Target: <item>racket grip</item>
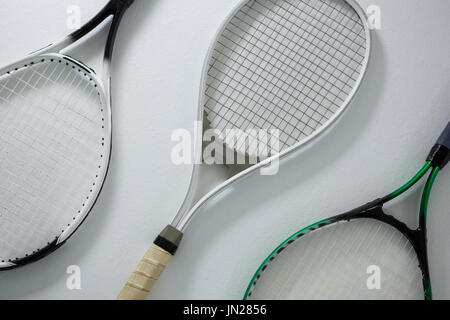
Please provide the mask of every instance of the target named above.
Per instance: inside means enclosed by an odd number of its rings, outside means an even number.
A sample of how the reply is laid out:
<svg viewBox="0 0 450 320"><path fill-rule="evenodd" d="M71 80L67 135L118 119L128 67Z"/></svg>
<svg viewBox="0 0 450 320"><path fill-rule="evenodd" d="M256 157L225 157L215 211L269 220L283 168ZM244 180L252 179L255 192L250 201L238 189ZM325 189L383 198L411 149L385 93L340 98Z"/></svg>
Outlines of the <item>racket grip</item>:
<svg viewBox="0 0 450 320"><path fill-rule="evenodd" d="M437 142L438 146L439 145L445 146L448 149L450 149L450 122L449 122L446 127L445 129L439 138Z"/></svg>
<svg viewBox="0 0 450 320"><path fill-rule="evenodd" d="M117 300L145 300L156 282L159 279L165 268L175 253L181 241L183 234L172 226L168 226L164 230L157 238L144 256L118 296Z"/></svg>
<svg viewBox="0 0 450 320"><path fill-rule="evenodd" d="M432 161L433 166L442 169L447 165L450 160L450 121L441 135L438 139L435 145L431 151L427 159L428 161Z"/></svg>

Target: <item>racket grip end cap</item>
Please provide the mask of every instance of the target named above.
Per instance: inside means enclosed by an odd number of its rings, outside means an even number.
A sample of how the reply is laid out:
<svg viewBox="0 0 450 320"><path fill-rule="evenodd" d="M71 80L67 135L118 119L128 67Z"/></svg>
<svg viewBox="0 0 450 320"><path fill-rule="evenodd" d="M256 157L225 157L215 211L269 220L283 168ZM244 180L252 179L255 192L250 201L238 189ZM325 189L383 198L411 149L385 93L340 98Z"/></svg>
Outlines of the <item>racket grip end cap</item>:
<svg viewBox="0 0 450 320"><path fill-rule="evenodd" d="M145 300L156 282L159 279L165 268L171 259L181 241L183 234L172 226L168 226L161 233L144 256L126 284L118 296L117 300Z"/></svg>

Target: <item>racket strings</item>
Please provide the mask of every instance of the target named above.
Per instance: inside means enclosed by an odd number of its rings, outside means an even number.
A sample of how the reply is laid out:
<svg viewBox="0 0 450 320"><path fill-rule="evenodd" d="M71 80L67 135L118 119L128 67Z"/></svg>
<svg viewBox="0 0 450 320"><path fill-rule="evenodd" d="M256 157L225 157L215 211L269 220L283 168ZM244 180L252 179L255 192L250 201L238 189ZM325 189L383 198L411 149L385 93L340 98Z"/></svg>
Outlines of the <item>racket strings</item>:
<svg viewBox="0 0 450 320"><path fill-rule="evenodd" d="M0 234L0 262L14 261L37 252L58 236L89 208L94 199L102 181L105 162L109 156L107 136L107 115L103 108L102 98L96 82L70 62L44 59L13 70L0 77Z"/></svg>
<svg viewBox="0 0 450 320"><path fill-rule="evenodd" d="M303 264L301 260L297 262L293 260L289 262L288 266L284 268L283 272L289 272L292 267L297 268L301 268L307 274L312 274L312 268L320 268L326 260L330 258L330 254L334 251L330 250L326 256L322 257L316 256L316 258L307 265ZM293 272L284 282L283 286L280 286L281 291L287 290L291 291L295 283L295 276L296 276ZM316 242L315 245L311 245L308 249L306 254L312 256L315 251L322 251L327 248L323 247L327 242L320 243ZM306 281L308 286L314 289L315 284L312 277L308 277ZM326 235L328 239L326 240L331 240L335 232L333 232Z"/></svg>
<svg viewBox="0 0 450 320"><path fill-rule="evenodd" d="M213 52L208 72L205 107L211 126L223 130L234 128L244 130L257 128L262 129L275 128L281 130L280 145L282 150L307 137L333 117L351 93L360 76L365 56L365 36L363 23L357 13L349 5L333 1L321 1L319 7L314 7L307 1L257 1L246 5L232 19L219 38ZM244 146L236 148L241 151ZM335 16L329 16L336 11Z"/></svg>
<svg viewBox="0 0 450 320"><path fill-rule="evenodd" d="M307 125L306 123L305 125ZM272 100L272 102L273 102L273 101Z"/></svg>
<svg viewBox="0 0 450 320"><path fill-rule="evenodd" d="M328 252L326 256L325 255L320 257L321 263L320 265L314 262L309 265L310 272L314 271L311 269L316 267L323 269L328 261L335 261L340 257L336 256L339 254L338 243L333 241L333 240L339 232L343 232L337 228L333 228L328 237L327 241L323 243L321 249L316 251L323 252L323 251ZM342 287L338 284L346 278L337 270L333 270L331 280L328 284L330 292L336 292L341 291ZM311 290L318 291L320 282L326 281L325 276L328 275L322 274L322 276L316 279L312 278L309 279L309 283L311 287ZM356 248L347 247L344 253L348 254L350 250L360 250L362 243L358 243ZM358 230L358 229L353 228L350 233L356 236L361 236L362 228ZM332 244L330 250L326 250L327 242ZM361 281L360 276L357 275L356 282ZM361 265L360 261L356 261L355 264L357 265ZM346 293L339 293L346 295ZM351 292L351 289L347 291Z"/></svg>
<svg viewBox="0 0 450 320"><path fill-rule="evenodd" d="M358 241L363 235L354 236L351 241L358 244L357 251L366 252L366 251L370 253L367 257L370 261L375 261L376 259L382 259L383 269L385 297L387 299L394 299L402 294L396 286L391 286L391 284L395 282L394 276L399 277L399 281L403 281L406 283L412 279L401 279L401 274L398 274L391 263L395 257L394 248L398 248L407 254L408 258L407 261L417 260L415 257L415 252L409 241L403 237L399 237L397 233L392 231L390 228L384 228L384 224L379 224L374 228L375 232L364 237L364 242ZM357 279L347 292L343 292L344 287L340 287L342 289L335 294L339 297L351 298L352 297L347 295L355 290L356 284L366 280L367 276ZM354 262L356 267L362 270L368 268L363 255L359 255ZM359 230L363 233L365 228L361 228L356 224L355 224L350 234L355 234L355 229ZM388 248L382 247L382 243L378 239L383 239L388 243L393 243ZM405 274L410 274L415 271L408 268L404 270ZM364 221L367 229L372 221ZM377 258L376 256L379 252L383 252L383 257ZM375 247L372 251L368 244L375 244ZM346 252L349 254L350 250ZM411 265L407 263L406 266ZM411 257L411 251L413 254Z"/></svg>
<svg viewBox="0 0 450 320"><path fill-rule="evenodd" d="M414 248L406 237L393 227L373 219L357 219L350 222L346 221L338 222L303 235L289 244L270 259L254 284L249 297L253 299L274 299L278 298L291 299L423 299L422 275ZM369 288L370 266L379 267L380 288Z"/></svg>
<svg viewBox="0 0 450 320"><path fill-rule="evenodd" d="M81 79L78 79L77 85L74 85L75 77L70 80L70 73L67 73L65 79L59 79L63 73L64 68L59 69L60 73L54 81L49 77L45 76L45 72L47 71L49 65L47 65L45 70L43 70L44 73L39 72L39 70L31 69L29 73L24 73L18 78L13 75L9 78L17 81L17 85L12 90L3 85L3 88L20 98L23 99L26 104L21 107L30 108L33 110L39 109L50 114L51 116L58 117L56 113L58 109L65 107L59 101L66 101L68 105L74 107L66 111L71 112L80 113L76 110L89 99L92 98L92 93L97 90ZM63 86L58 90L52 90L47 97L38 93L39 91L49 83L54 85ZM65 86L76 88L67 92L70 94L64 97L52 96L52 93L59 91ZM47 99L56 103L55 111L42 108L51 104L47 104L43 101ZM35 89L35 94L30 97L21 94L27 88ZM81 88L83 100L73 101L73 99L79 89ZM67 126L76 130L81 131L74 123L67 123ZM16 130L16 128L11 128L11 125L5 124L4 128L7 130ZM24 84L20 92L16 91L19 83ZM33 77L38 76L37 85L33 85ZM17 108L22 106L12 103L10 104ZM29 75L30 80L25 80L25 75ZM90 92L86 94L86 89L90 89ZM45 83L38 84L43 79ZM10 112L15 112L15 109L10 109ZM69 79L72 83L65 83ZM56 66L53 71L59 70ZM79 87L84 83L84 88ZM67 152L69 148L64 151ZM67 144L69 141L65 141Z"/></svg>
<svg viewBox="0 0 450 320"><path fill-rule="evenodd" d="M334 261L338 258L337 254L339 254L338 243L333 241L337 234L341 232L340 228L333 228L327 235L327 240L321 243L315 243L321 247L319 247L312 245L313 251L308 252L307 255L314 256L314 251L321 252L327 252L327 254L323 256L318 256L314 261L310 261L306 271L309 274L313 273L316 268L322 269L325 268L328 261ZM337 270L332 270L331 275L327 274L323 274L317 278L311 277L308 278L309 291L315 291L320 290L319 285L324 281L328 281L329 292L333 292L340 291L341 287L338 285L341 281L345 280L344 276ZM359 230L354 228L353 227L352 234L357 235ZM351 249L346 247L345 253L348 253ZM331 247L327 248L327 244L331 243ZM330 279L324 279L326 276L330 276ZM341 292L340 294L345 296L347 294ZM355 250L360 249L359 244ZM292 286L290 286L289 290L292 290ZM360 228L358 233L362 232ZM355 281L361 280L359 279Z"/></svg>
<svg viewBox="0 0 450 320"><path fill-rule="evenodd" d="M362 24L356 25L356 24L352 27L358 29L358 33L353 30L346 25L346 19L353 18L346 15L340 10L334 10L334 12L340 14L339 21L323 14L326 8L331 8L326 2L322 2L320 9L316 9L313 7L309 7L315 12L312 14L305 11L302 11L300 15L304 14L307 18L317 21L307 26L310 30L314 30L317 34L311 33L307 34L306 30L299 36L310 46L315 46L314 39L324 46L329 43L323 38L327 36L322 29L317 27L316 24L321 22L326 23L335 22L337 27L343 27L348 32L347 39L351 41L347 44L345 40L335 47L336 51L344 55L348 54L349 51L354 51L356 57L359 53L359 62L361 63L364 58L364 47L361 45L365 43L365 39L360 34L363 30ZM296 22L291 21L291 17L296 17L289 9L295 10L297 8L288 2L285 2L291 7L288 9L286 8L286 13L282 15L277 13L277 16L281 22L277 22L280 28L285 29L294 37L296 36L294 28L305 29L305 22L300 25ZM343 33L336 30L330 30L331 28L326 27L328 31L334 32L340 34L334 34L327 39L336 43L336 36L343 36ZM309 53L315 58L319 59L326 64L330 64L330 62L317 55L311 50ZM353 86L349 85L338 77L335 77L335 80L342 85L352 89ZM342 63L352 71L352 74L346 74L348 76L348 80L351 80L353 73L359 72L356 69L352 69L350 65ZM360 53L349 46L351 44L359 46ZM332 57L329 57L337 63L339 63L339 61ZM358 37L360 38L361 44L356 43ZM284 16L289 14L289 19ZM308 34L313 40L308 39ZM355 37L350 40L350 35ZM286 25L292 25L288 29ZM269 8L265 7L267 10L271 10ZM261 14L263 12L256 11ZM321 20L325 18L325 22ZM321 37L317 35L321 33ZM345 74L345 73L345 70L341 72ZM285 40L288 37L284 36Z"/></svg>

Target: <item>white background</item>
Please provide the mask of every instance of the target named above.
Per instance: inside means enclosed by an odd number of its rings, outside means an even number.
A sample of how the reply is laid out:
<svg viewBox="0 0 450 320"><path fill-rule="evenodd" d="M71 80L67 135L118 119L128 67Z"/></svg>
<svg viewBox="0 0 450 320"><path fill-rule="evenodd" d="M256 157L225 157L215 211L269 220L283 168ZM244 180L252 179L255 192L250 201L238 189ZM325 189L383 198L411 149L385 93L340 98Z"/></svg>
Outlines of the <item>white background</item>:
<svg viewBox="0 0 450 320"><path fill-rule="evenodd" d="M272 177L255 176L237 185L226 197L202 210L187 230L183 244L151 294L151 299L241 299L254 271L271 250L288 236L309 223L345 211L391 191L420 168L430 148L450 117L450 2L446 0L358 0L364 8L373 4L381 7L382 29L373 31L373 53L367 76L356 99L337 125L308 147L283 162L280 173ZM114 299L139 260L160 230L169 222L181 203L190 178L191 166L174 166L169 155L174 144L170 138L173 130L181 128L193 130L202 65L208 47L218 27L239 0L137 0L125 17L118 36L113 66L114 112L114 151L110 174L100 199L87 221L66 245L45 259L20 269L0 273L0 299ZM84 22L105 4L106 0L16 0L3 2L0 9L0 64L4 65L67 34L67 7L72 4L80 5ZM435 299L450 298L450 169L439 174L431 200L429 219L429 256ZM390 212L395 212L413 227L417 221L418 188L402 202L392 206ZM83 288L71 291L66 288L66 268L71 265L81 266ZM85 61L103 47L103 33L93 38L82 51L75 50L72 55Z"/></svg>

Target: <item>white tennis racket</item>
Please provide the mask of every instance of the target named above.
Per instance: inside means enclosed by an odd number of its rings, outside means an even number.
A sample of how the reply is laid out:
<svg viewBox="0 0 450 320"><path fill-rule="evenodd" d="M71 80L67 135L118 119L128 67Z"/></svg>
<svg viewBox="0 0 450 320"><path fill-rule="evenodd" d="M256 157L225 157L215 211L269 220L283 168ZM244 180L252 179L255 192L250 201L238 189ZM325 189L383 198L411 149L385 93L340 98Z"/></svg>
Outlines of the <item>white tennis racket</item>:
<svg viewBox="0 0 450 320"><path fill-rule="evenodd" d="M338 0L247 0L241 2L221 27L209 51L205 64L201 86L199 110L199 119L203 124L197 133L196 158L206 160L202 153L212 146L202 142L210 128L216 133L214 143L222 146L213 150L215 159L222 159L231 153L236 158L246 160L238 165L228 164L230 178L211 190L199 200L195 202L200 165L195 165L188 193L178 213L171 223L157 238L119 295L118 299L144 299L179 246L182 236L189 222L206 202L219 194L233 183L271 164L309 142L329 127L344 111L357 90L366 71L371 46L369 29L364 12L354 1ZM235 130L232 138L224 133L228 130Z"/></svg>
<svg viewBox="0 0 450 320"><path fill-rule="evenodd" d="M88 215L101 191L108 169L111 151L110 65L117 31L124 13L134 0L112 0L89 22L66 38L0 70L0 270L15 268L42 258L66 242ZM60 52L83 38L112 15L112 21L104 54L104 63L102 80L88 67L81 62Z"/></svg>

